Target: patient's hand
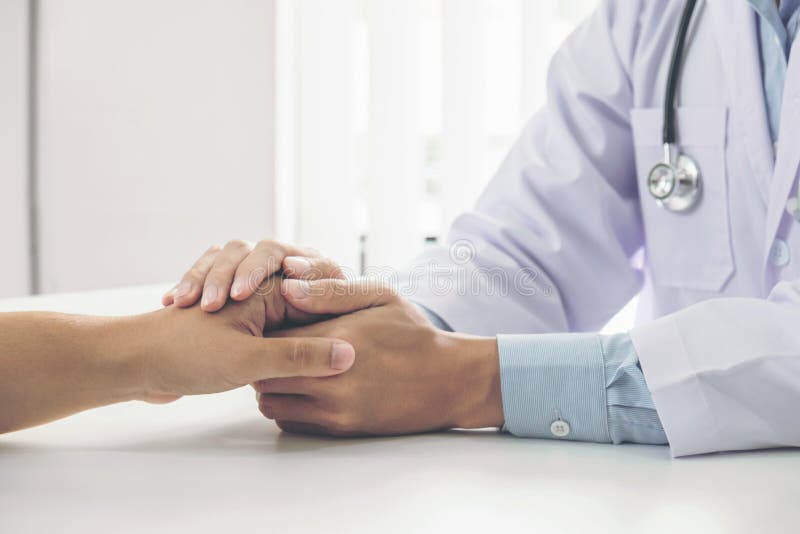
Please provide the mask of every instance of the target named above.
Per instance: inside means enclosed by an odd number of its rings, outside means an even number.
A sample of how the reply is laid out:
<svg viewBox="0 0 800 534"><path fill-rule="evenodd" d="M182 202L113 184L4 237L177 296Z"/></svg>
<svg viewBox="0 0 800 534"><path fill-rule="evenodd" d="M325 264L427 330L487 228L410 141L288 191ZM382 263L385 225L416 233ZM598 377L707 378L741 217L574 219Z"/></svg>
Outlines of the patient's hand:
<svg viewBox="0 0 800 534"><path fill-rule="evenodd" d="M223 248L215 246L207 250L184 275L180 282L163 296L162 303L166 306L186 307L194 305L201 298L201 309L208 312L216 312L224 306L229 297L235 301L243 301L252 296L263 282L281 272L285 277L309 280L324 279L344 279L343 273L339 266L331 260L323 257L313 249L297 247L266 239L254 245L245 241L232 240ZM270 305L267 310L270 314L266 328L280 325L286 320L297 323L311 322L314 317L287 304L278 290L280 284L270 284Z"/></svg>
<svg viewBox="0 0 800 534"><path fill-rule="evenodd" d="M183 395L217 393L268 378L296 376L329 376L343 372L352 365L355 355L352 346L331 336L308 336L292 339L266 339L262 337L274 300L269 284L278 280L270 278L258 293L243 302L234 302L216 314L205 313L197 306L185 309L172 306L147 314L124 317L95 317L36 312L0 314L0 421L0 433L38 424L94 407L135 399L161 403L175 400Z"/></svg>
<svg viewBox="0 0 800 534"><path fill-rule="evenodd" d="M137 325L127 330L132 336L131 341L123 344L128 348L139 348L135 361L141 377L140 398L152 402L167 402L184 395L221 392L266 378L293 376L328 376L341 373L352 365L355 354L351 345L332 336L306 336L293 339L262 339L268 321L277 319L269 309L279 300L281 280L272 276L257 288L253 296L241 302L233 302L218 313L206 314L197 307L182 309L173 306L129 320ZM126 337L119 336L118 343Z"/></svg>

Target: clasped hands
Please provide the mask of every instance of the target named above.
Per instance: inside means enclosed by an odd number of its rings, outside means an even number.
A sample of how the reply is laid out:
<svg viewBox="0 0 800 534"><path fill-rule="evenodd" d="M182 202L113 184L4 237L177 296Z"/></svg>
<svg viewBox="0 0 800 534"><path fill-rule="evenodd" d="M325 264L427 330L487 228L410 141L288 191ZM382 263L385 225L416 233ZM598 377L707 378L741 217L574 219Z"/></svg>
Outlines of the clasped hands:
<svg viewBox="0 0 800 534"><path fill-rule="evenodd" d="M208 315L238 322L243 330L274 343L295 342L294 348L285 359L291 361L283 372L254 369L247 379L255 389L260 412L286 431L343 436L404 434L451 428L478 428L502 425L503 420L496 340L445 332L434 327L418 307L396 294L392 289L368 280L347 280L337 265L313 251L267 240L254 246L244 241L232 241L223 248L211 247L162 299L167 310L177 314L200 309ZM155 402L172 400L180 395L157 388L145 396Z"/></svg>

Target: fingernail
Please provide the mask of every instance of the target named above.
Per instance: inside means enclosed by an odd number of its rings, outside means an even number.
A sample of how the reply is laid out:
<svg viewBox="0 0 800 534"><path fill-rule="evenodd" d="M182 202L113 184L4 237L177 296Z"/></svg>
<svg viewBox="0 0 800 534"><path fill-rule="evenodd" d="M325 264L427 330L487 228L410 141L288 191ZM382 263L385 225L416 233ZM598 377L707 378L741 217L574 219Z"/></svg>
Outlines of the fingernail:
<svg viewBox="0 0 800 534"><path fill-rule="evenodd" d="M191 283L188 281L182 281L177 287L175 291L175 297L182 297L188 294L191 290Z"/></svg>
<svg viewBox="0 0 800 534"><path fill-rule="evenodd" d="M288 279L284 281L287 291L294 299L299 300L304 299L308 297L310 292L310 287L307 281L300 280Z"/></svg>
<svg viewBox="0 0 800 534"><path fill-rule="evenodd" d="M297 256L289 257L284 259L284 268L292 274L299 274L305 272L311 268L311 262L307 259L303 257Z"/></svg>
<svg viewBox="0 0 800 534"><path fill-rule="evenodd" d="M349 369L353 364L355 357L355 352L353 347L347 343L334 343L332 348L331 357L331 367L332 369L341 371Z"/></svg>
<svg viewBox="0 0 800 534"><path fill-rule="evenodd" d="M203 298L202 302L203 306L207 306L216 300L218 294L218 290L216 286L210 285L205 287L203 294Z"/></svg>
<svg viewBox="0 0 800 534"><path fill-rule="evenodd" d="M244 284L240 281L242 280L239 280L235 281L232 287L231 294L232 297L236 297L240 296L243 292L244 288Z"/></svg>

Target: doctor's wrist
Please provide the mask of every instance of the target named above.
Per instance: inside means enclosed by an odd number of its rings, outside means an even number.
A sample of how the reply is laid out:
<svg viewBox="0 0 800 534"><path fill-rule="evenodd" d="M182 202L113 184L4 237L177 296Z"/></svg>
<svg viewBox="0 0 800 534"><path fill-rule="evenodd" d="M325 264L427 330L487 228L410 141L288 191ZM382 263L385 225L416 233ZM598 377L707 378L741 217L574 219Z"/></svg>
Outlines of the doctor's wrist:
<svg viewBox="0 0 800 534"><path fill-rule="evenodd" d="M449 340L447 349L455 374L452 411L453 416L452 427L470 429L502 426L504 421L500 381L499 356L496 338L479 337L447 333Z"/></svg>

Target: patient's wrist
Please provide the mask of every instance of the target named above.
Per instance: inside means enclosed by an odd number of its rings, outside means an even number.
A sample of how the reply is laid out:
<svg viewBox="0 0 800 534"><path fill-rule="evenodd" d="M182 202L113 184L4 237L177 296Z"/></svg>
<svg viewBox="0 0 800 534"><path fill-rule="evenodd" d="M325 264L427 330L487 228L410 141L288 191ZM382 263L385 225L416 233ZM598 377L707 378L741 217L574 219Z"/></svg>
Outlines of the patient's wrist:
<svg viewBox="0 0 800 534"><path fill-rule="evenodd" d="M99 328L98 338L103 347L103 357L110 376L112 376L111 384L118 401L137 400L148 400L150 367L153 360L159 358L158 351L162 348L165 341L158 333L164 329L162 312L154 312L135 316L113 318Z"/></svg>
<svg viewBox="0 0 800 534"><path fill-rule="evenodd" d="M80 370L80 386L86 394L91 395L94 405L102 405L136 399L139 389L140 377L136 360L134 355L141 353L137 348L135 332L140 331L140 325L135 317L107 317L57 316L54 320L64 323L67 328L62 346L67 347L63 350L75 352L76 368Z"/></svg>

